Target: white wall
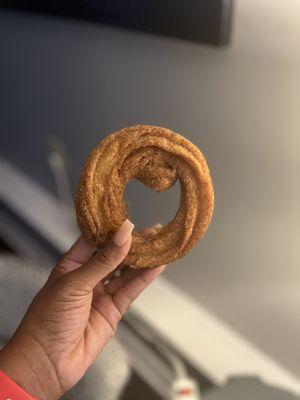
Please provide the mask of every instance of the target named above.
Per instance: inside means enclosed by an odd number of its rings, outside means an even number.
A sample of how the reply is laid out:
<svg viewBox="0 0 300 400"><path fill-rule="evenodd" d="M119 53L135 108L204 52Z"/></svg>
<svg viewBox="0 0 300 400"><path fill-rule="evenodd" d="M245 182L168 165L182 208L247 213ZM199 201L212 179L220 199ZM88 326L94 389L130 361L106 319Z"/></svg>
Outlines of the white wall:
<svg viewBox="0 0 300 400"><path fill-rule="evenodd" d="M224 317L248 337L299 375L300 297L300 254L300 187L299 183L300 163L300 3L296 1L240 1L237 5L233 46L222 54L208 51L191 64L193 69L200 68L200 81L193 73L188 90L191 98L184 111L189 107L190 119L187 125L194 125L196 120L201 132L205 131L208 137L197 140L200 146L204 143L207 156L213 171L216 191L216 210L213 225L202 245L186 259L169 271L169 276L179 285L185 285L201 301L212 310ZM194 141L198 137L193 133Z"/></svg>

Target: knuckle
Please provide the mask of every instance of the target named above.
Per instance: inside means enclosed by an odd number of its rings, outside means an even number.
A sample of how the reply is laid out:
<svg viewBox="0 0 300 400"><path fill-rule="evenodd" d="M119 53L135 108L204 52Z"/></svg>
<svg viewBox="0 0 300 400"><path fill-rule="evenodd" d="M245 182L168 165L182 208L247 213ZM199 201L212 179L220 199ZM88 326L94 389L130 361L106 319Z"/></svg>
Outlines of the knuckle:
<svg viewBox="0 0 300 400"><path fill-rule="evenodd" d="M56 268L63 273L66 273L70 271L71 270L78 268L83 264L69 258L68 254L65 254L56 265Z"/></svg>
<svg viewBox="0 0 300 400"><path fill-rule="evenodd" d="M106 266L114 268L115 267L120 263L120 256L117 252L112 246L108 246L102 250L102 252L97 255L99 261Z"/></svg>
<svg viewBox="0 0 300 400"><path fill-rule="evenodd" d="M84 294L89 293L92 289L91 284L82 277L75 273L70 273L62 277L59 283L59 289L63 291L66 294Z"/></svg>

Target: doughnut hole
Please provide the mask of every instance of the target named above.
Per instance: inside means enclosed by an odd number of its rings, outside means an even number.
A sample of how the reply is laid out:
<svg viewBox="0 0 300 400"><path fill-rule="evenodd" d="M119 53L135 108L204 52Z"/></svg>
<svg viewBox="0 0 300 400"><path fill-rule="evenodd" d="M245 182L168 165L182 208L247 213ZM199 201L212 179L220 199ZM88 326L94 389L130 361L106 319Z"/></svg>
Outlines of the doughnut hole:
<svg viewBox="0 0 300 400"><path fill-rule="evenodd" d="M159 193L147 187L135 179L133 179L126 187L124 199L128 206L129 214L133 223L135 224L135 229L140 230L158 223L164 225L171 221L178 210L180 198L180 185L178 181L169 189Z"/></svg>

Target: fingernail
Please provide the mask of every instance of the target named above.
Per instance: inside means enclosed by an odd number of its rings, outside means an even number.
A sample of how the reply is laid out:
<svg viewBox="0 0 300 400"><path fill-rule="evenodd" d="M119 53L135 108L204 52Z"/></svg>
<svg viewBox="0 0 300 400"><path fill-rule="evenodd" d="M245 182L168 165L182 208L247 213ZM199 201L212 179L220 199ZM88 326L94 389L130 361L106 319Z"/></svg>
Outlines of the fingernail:
<svg viewBox="0 0 300 400"><path fill-rule="evenodd" d="M134 226L127 218L124 223L122 225L114 235L113 238L113 242L118 246L122 246L126 243L130 236L133 230Z"/></svg>

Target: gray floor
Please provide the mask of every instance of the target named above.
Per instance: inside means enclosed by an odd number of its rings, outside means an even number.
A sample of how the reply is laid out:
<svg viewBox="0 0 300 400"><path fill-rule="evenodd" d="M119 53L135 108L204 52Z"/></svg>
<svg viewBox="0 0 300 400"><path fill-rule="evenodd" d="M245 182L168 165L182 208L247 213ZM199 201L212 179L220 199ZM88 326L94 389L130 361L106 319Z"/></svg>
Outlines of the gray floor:
<svg viewBox="0 0 300 400"><path fill-rule="evenodd" d="M212 390L204 396L205 400L271 400L297 400L292 394L279 390L272 387L265 386L260 380L254 377L245 377L243 378L234 378L228 382L228 384L223 388L215 390Z"/></svg>

